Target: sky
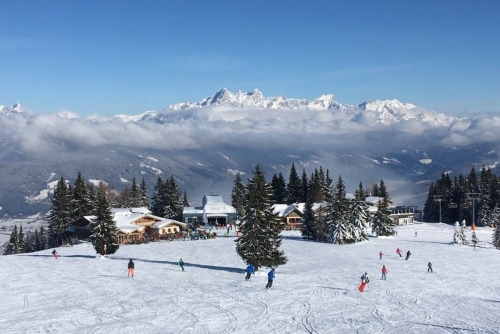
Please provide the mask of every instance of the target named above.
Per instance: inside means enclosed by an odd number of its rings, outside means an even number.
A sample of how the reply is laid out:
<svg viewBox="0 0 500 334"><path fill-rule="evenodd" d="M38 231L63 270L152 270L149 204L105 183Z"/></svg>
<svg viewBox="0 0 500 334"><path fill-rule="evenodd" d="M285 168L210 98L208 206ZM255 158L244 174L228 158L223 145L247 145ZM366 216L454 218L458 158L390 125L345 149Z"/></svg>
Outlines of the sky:
<svg viewBox="0 0 500 334"><path fill-rule="evenodd" d="M60 257L56 260L51 255L51 249L30 254L1 256L0 287L3 301L0 305L0 332L7 334L49 332L54 334L79 333L246 333L382 333L386 334L413 333L499 333L498 318L500 307L500 280L496 279L500 263L499 250L493 249L491 243L492 228L478 228L478 247L452 245L453 225L419 224L398 227L397 236L381 238L371 237L369 241L352 245L335 245L301 240L299 231L284 231L282 248L289 261L277 268L272 290L265 290L269 268L262 268L246 282L244 278L245 264L235 251L234 230L229 238L192 241L179 241L123 246L108 259L99 258L91 245L83 244L56 249ZM361 276L366 270L370 279L365 292L357 291ZM135 264L134 278L126 276L127 264L131 257ZM404 252L412 251L408 261L394 253L398 247ZM384 264L388 271L386 280L381 280L381 269ZM186 272L181 271L176 262L182 257ZM432 261L433 273L427 271L428 261ZM471 231L466 231L467 239L471 240ZM379 252L384 254L380 261Z"/></svg>
<svg viewBox="0 0 500 334"><path fill-rule="evenodd" d="M96 115L135 114L148 110L160 110L174 103L190 101L196 102L225 87L232 91L260 89L265 96L283 95L287 97L313 99L323 94L334 94L340 103L357 104L369 100L396 99L438 112L465 115L500 111L497 97L500 90L500 25L498 21L500 2L492 0L478 2L453 0L406 2L397 0L335 1L323 0L311 2L292 0L262 1L152 1L83 1L36 2L21 0L0 2L0 10L4 18L0 35L0 104L10 106L17 102L34 113L48 113L68 110L83 116Z"/></svg>

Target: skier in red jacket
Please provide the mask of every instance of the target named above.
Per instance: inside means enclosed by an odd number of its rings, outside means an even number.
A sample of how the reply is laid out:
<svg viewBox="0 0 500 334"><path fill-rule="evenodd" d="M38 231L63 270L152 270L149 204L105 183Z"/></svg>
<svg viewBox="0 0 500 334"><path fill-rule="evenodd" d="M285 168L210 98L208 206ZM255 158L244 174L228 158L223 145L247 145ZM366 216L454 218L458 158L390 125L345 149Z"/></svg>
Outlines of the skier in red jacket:
<svg viewBox="0 0 500 334"><path fill-rule="evenodd" d="M385 266L383 266L382 269L382 278L380 279L385 280L386 280L386 278L387 270Z"/></svg>
<svg viewBox="0 0 500 334"><path fill-rule="evenodd" d="M400 248L399 250L399 246L396 251L397 254L401 257L402 257L401 251L402 252Z"/></svg>

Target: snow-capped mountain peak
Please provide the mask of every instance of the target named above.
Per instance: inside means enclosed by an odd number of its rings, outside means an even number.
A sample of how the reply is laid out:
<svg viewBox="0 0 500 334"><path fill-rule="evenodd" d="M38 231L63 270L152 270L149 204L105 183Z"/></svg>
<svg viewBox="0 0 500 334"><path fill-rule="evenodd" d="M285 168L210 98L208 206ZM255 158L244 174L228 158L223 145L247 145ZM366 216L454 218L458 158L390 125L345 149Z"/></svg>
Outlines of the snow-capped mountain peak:
<svg viewBox="0 0 500 334"><path fill-rule="evenodd" d="M15 103L13 107L9 107L1 105L0 106L0 113L3 113L8 115L11 114L18 114L23 112L21 105L19 103Z"/></svg>

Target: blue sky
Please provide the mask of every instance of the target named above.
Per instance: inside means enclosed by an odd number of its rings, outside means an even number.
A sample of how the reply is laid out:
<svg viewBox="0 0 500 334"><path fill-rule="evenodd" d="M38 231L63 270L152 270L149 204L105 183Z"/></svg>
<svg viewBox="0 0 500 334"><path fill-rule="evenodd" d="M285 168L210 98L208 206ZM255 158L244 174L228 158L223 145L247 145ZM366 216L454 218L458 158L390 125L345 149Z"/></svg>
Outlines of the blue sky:
<svg viewBox="0 0 500 334"><path fill-rule="evenodd" d="M0 104L9 105L19 102L34 112L50 112L70 110L80 115L136 114L148 110L163 109L172 103L199 100L225 87L232 91L260 89L265 96L283 95L287 97L312 99L326 93L334 94L339 102L350 104L377 99L395 99L445 113L467 115L483 112L499 112L500 78L500 1L372 1L284 1L159 1L18 1L1 1L2 25L0 32Z"/></svg>

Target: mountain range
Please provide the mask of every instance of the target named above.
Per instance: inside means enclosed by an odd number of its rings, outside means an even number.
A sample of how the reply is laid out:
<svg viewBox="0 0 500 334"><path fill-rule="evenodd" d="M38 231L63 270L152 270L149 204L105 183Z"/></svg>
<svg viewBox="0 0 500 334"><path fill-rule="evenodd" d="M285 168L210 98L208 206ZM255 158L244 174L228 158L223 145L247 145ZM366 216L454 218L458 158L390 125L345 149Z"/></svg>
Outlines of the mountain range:
<svg viewBox="0 0 500 334"><path fill-rule="evenodd" d="M12 107L0 106L0 208L0 216L46 212L50 206L50 194L56 181L62 176L72 182L79 170L89 182L104 181L118 190L129 184L134 176L139 181L144 177L149 189L153 189L158 177L167 178L173 175L194 205L199 205L204 193L219 193L229 202L235 174L239 172L245 178L251 175L254 164L261 164L269 181L274 173L282 172L286 179L293 163L301 174L304 169L308 175L321 165L335 181L340 174L346 183L348 192L353 192L361 181L365 187L384 179L392 198L399 204L422 206L430 183L446 172L456 175L469 172L474 165L478 170L484 165L497 169L500 119L497 115L486 115L467 118L447 115L395 100L368 101L354 105L339 103L331 93L312 100L281 97L266 97L257 89L251 92L221 90L199 101L173 104L162 110L145 112L135 115L117 115L111 118L97 117L82 118L70 111L43 114L26 112L19 103Z"/></svg>

